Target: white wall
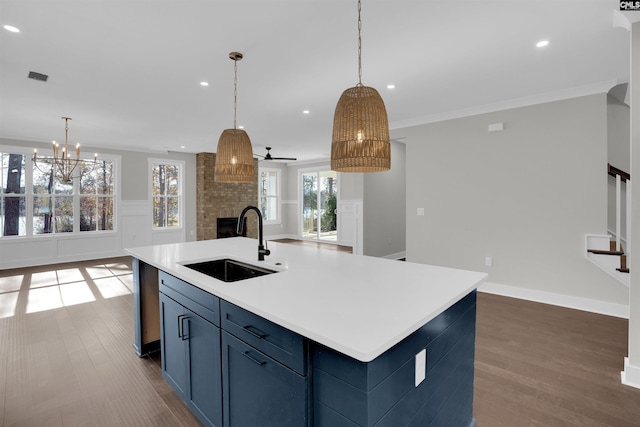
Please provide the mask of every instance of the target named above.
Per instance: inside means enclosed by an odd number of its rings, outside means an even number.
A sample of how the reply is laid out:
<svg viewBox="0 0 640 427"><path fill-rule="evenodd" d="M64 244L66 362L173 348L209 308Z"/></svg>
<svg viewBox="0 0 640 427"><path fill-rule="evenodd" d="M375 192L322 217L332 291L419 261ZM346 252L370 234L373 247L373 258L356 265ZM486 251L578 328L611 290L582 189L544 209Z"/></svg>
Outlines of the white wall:
<svg viewBox="0 0 640 427"><path fill-rule="evenodd" d="M296 204L290 199L288 180L289 180L289 173L288 168L285 163L281 163L273 161L269 161L259 160L259 168L261 167L280 170L280 189L281 193L280 204L280 224L265 224L263 228L264 235L271 238L288 236L290 228L289 225L290 221L295 223L296 218L291 216L296 213L290 208ZM256 201L256 206L258 206L259 201Z"/></svg>
<svg viewBox="0 0 640 427"><path fill-rule="evenodd" d="M640 247L640 225L637 221L640 217L640 181L635 178L640 172L640 84L636 84L640 81L640 22L634 22L631 28L631 144L630 175L635 182L632 186L631 191L632 195L631 200L631 239L634 243L630 253L634 254ZM636 255L631 257L628 264L630 271L629 303L630 307L628 341L628 355L624 362L624 368L621 377L623 383L640 389L640 274L640 257ZM633 17L637 20L637 14Z"/></svg>
<svg viewBox="0 0 640 427"><path fill-rule="evenodd" d="M95 148L83 146L85 152L120 156L120 194L116 196L121 202L116 214L117 232L83 233L72 235L53 235L3 239L0 243L0 268L11 268L124 255L124 248L154 244L196 240L196 166L195 155L183 153L151 153ZM148 158L181 160L185 162L185 209L184 228L180 230L170 230L152 231L151 204L149 197ZM39 153L49 149L51 145L37 142L0 139L0 145L20 147L38 148Z"/></svg>
<svg viewBox="0 0 640 427"><path fill-rule="evenodd" d="M607 222L607 106L606 93L525 107L396 130L391 133L393 138L406 137L407 179L407 259L411 261L488 272L491 283L624 305L628 305L628 289L587 261L584 255L585 235L605 233ZM488 124L504 122L504 132L488 132ZM485 257L492 257L493 267L485 267ZM425 209L425 216L416 216L417 207Z"/></svg>
<svg viewBox="0 0 640 427"><path fill-rule="evenodd" d="M607 143L607 153L608 163L626 172L630 171L630 107L615 97L610 94L607 97L607 128L608 132ZM609 176L608 181L608 230L614 234L616 230L616 178ZM626 183L621 183L621 238L625 240L626 234Z"/></svg>
<svg viewBox="0 0 640 427"><path fill-rule="evenodd" d="M617 99L611 95L607 95L607 158L609 163L618 168L627 172L630 170L630 157L629 153L630 143L630 107Z"/></svg>
<svg viewBox="0 0 640 427"><path fill-rule="evenodd" d="M364 202L363 206L364 224L364 255L399 258L405 256L406 242L406 161L405 157L406 149L403 143L391 141L391 167L390 171L364 174Z"/></svg>

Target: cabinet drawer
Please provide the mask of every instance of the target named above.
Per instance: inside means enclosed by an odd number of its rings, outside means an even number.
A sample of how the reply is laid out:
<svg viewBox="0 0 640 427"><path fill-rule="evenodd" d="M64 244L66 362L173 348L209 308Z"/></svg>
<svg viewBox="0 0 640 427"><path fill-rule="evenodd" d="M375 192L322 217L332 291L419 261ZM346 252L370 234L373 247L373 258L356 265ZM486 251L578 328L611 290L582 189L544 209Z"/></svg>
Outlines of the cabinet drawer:
<svg viewBox="0 0 640 427"><path fill-rule="evenodd" d="M222 328L248 344L268 355L284 365L303 375L306 375L305 341L303 337L289 330L221 299L220 303Z"/></svg>
<svg viewBox="0 0 640 427"><path fill-rule="evenodd" d="M159 290L163 293L215 325L220 327L220 302L219 298L211 294L177 278L163 271L159 271Z"/></svg>
<svg viewBox="0 0 640 427"><path fill-rule="evenodd" d="M309 397L307 378L286 367L230 334L222 330L223 392L223 425L229 427L266 426L291 427L308 426L308 415L307 404Z"/></svg>

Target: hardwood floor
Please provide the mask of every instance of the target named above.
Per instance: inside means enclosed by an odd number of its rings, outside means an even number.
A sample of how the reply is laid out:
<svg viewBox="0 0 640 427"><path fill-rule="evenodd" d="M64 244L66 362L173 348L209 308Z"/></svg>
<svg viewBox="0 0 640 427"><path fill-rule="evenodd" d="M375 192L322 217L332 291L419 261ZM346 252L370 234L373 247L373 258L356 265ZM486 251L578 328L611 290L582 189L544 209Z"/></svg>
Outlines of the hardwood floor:
<svg viewBox="0 0 640 427"><path fill-rule="evenodd" d="M133 351L133 313L130 262L128 257L90 262L0 271L0 426L196 426L201 425L161 378L158 353L150 358L138 358ZM478 427L510 426L640 426L640 390L620 385L620 371L627 352L627 320L480 293L478 297L478 311L474 413Z"/></svg>
<svg viewBox="0 0 640 427"><path fill-rule="evenodd" d="M623 368L623 359L627 354L628 320L559 307L480 293L478 299L474 412L479 427L492 426L640 426L640 390L621 385L620 372Z"/></svg>
<svg viewBox="0 0 640 427"><path fill-rule="evenodd" d="M133 350L133 328L132 283L129 257L111 260L59 265L54 271L47 267L6 270L0 272L0 382L0 426L198 426L199 422L182 403L160 376L159 357L138 359Z"/></svg>

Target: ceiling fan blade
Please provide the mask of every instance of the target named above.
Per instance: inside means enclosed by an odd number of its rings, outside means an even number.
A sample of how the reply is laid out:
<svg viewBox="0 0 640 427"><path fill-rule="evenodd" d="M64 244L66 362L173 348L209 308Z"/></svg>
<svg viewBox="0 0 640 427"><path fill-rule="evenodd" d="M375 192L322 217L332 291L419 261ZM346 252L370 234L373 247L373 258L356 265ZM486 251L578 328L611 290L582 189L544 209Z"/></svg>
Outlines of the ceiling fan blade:
<svg viewBox="0 0 640 427"><path fill-rule="evenodd" d="M283 157L269 157L269 160L288 160L293 161L297 160L297 158Z"/></svg>
<svg viewBox="0 0 640 427"><path fill-rule="evenodd" d="M260 156L265 160L279 160L296 161L297 159L298 158L286 157L272 157L271 152L270 154L271 147L265 147L267 151L267 154L264 156Z"/></svg>

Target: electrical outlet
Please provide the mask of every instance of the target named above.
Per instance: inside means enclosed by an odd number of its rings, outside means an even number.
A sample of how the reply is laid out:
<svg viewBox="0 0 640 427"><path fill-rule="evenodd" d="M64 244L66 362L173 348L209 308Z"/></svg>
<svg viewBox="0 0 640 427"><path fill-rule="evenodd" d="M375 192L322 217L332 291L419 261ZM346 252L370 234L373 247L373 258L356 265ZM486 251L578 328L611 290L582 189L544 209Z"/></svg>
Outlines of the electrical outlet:
<svg viewBox="0 0 640 427"><path fill-rule="evenodd" d="M485 266L490 267L492 266L492 257L488 256L486 257L485 258Z"/></svg>
<svg viewBox="0 0 640 427"><path fill-rule="evenodd" d="M417 208L417 216L424 216L425 214L425 209L423 208Z"/></svg>
<svg viewBox="0 0 640 427"><path fill-rule="evenodd" d="M421 382L426 378L426 373L427 353L426 349L424 349L417 354L416 353L415 360L415 387L418 387Z"/></svg>

